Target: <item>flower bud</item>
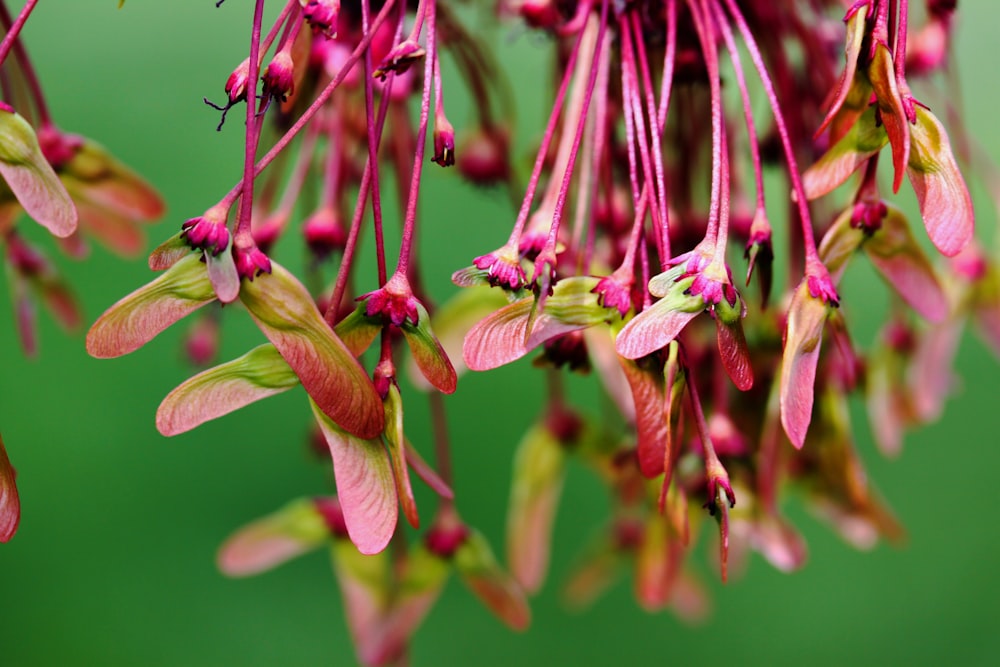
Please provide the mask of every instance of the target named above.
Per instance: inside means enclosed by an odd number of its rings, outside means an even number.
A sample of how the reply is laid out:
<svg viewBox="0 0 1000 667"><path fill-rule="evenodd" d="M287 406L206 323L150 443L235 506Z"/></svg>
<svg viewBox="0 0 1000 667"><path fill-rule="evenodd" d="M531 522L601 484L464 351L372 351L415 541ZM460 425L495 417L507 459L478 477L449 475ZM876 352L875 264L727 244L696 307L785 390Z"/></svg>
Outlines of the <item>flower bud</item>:
<svg viewBox="0 0 1000 667"><path fill-rule="evenodd" d="M304 223L302 229L306 242L315 255L324 257L334 250L343 248L346 241L346 236L342 222L334 207L324 206L311 215Z"/></svg>
<svg viewBox="0 0 1000 667"><path fill-rule="evenodd" d="M246 99L250 65L250 61L248 57L232 72L227 80L224 89L228 98L228 107Z"/></svg>
<svg viewBox="0 0 1000 667"><path fill-rule="evenodd" d="M474 184L488 186L502 182L510 176L511 168L508 152L509 139L505 130L498 127L482 129L465 139L457 157L457 168L462 175Z"/></svg>
<svg viewBox="0 0 1000 667"><path fill-rule="evenodd" d="M443 167L453 166L455 163L455 134L454 127L443 114L438 114L435 120L434 139L434 155L431 160Z"/></svg>
<svg viewBox="0 0 1000 667"><path fill-rule="evenodd" d="M191 247L209 252L217 256L228 247L230 239L226 221L226 209L218 207L213 207L200 216L185 221L182 226L182 235Z"/></svg>
<svg viewBox="0 0 1000 667"><path fill-rule="evenodd" d="M331 40L337 36L337 25L340 9L340 0L300 0L303 16L310 25L314 33L321 33Z"/></svg>
<svg viewBox="0 0 1000 667"><path fill-rule="evenodd" d="M408 70L411 65L425 55L425 50L415 41L407 39L392 48L372 74L374 78L384 81L389 72L400 74Z"/></svg>
<svg viewBox="0 0 1000 667"><path fill-rule="evenodd" d="M262 77L264 95L282 102L286 101L288 95L293 92L294 84L294 63L288 48L284 48L277 52L267 67Z"/></svg>
<svg viewBox="0 0 1000 667"><path fill-rule="evenodd" d="M259 276L265 273L271 273L272 268L270 260L258 247L254 246L247 249L236 248L235 259L237 271L240 278L246 278L252 281L254 277Z"/></svg>

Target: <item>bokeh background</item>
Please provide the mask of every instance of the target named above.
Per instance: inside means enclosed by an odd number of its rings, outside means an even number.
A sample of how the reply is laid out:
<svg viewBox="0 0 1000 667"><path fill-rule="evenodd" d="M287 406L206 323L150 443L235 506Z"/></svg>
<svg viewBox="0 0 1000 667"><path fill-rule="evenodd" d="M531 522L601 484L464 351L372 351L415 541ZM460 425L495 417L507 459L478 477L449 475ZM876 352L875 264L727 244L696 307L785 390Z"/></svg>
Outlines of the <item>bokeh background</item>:
<svg viewBox="0 0 1000 667"><path fill-rule="evenodd" d="M19 534L0 550L0 665L352 665L355 661L326 554L316 553L255 579L228 580L214 569L215 549L234 528L298 496L329 491L329 472L307 449L309 415L299 389L169 440L156 433L153 417L161 397L191 373L180 352L183 323L137 353L116 361L95 361L84 353L82 335L66 336L42 314L39 359L29 362L19 353L7 290L0 290L0 427L18 473L24 515ZM908 436L902 458L889 462L875 452L860 405L854 404L858 445L873 479L909 530L906 544L857 553L791 501L787 511L809 540L810 562L795 575L783 575L754 555L742 579L718 584L704 546L693 556L710 584L714 610L709 621L690 627L669 614L649 615L634 605L627 577L584 613L570 613L559 603L559 583L575 553L606 514L604 492L580 466L571 468L557 522L552 576L533 606L533 626L519 635L498 624L454 579L416 637L411 654L412 665L797 664L994 664L1000 645L997 627L1000 574L995 513L998 454L997 361L969 334L962 341L956 391L943 420ZM119 12L112 1L49 0L41 3L24 33L61 127L95 138L159 186L169 205L168 216L150 230L151 244L167 237L185 220L213 204L239 177L242 123L236 114L222 133L200 97L222 98L222 83L245 54L251 1L229 0L218 10L207 0L131 1ZM501 549L512 449L541 406L541 390L524 362L488 375L465 377L448 404L455 447L457 493L463 515ZM422 208L428 231L421 251L434 279L429 290L439 299L453 292L446 276L504 239L512 215L502 196L459 183L456 175L431 167ZM1000 160L996 41L997 4L980 0L961 3L956 50L969 134L985 151ZM545 110L537 97L547 43L519 28L489 29L522 94L519 149L527 149ZM123 261L96 247L87 263L63 262L91 321L107 306L151 277L143 260ZM845 287L845 305L857 340L867 345L886 300L862 261L854 263ZM225 314L222 359L234 357L262 339L244 314L235 308ZM981 180L971 177L981 237L992 241L995 217ZM408 412L408 432L417 445L429 445L427 416L416 406ZM449 111L457 127L464 119L460 85L450 87ZM302 254L292 243L282 260L295 264ZM593 405L597 397L583 393L582 405ZM913 210L907 185L901 199Z"/></svg>

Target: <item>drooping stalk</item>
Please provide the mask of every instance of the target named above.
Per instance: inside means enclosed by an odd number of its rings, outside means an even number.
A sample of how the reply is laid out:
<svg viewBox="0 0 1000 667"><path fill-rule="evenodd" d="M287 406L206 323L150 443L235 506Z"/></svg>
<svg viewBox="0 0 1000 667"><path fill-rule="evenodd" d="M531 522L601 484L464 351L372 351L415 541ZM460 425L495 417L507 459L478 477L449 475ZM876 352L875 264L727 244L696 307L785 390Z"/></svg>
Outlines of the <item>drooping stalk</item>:
<svg viewBox="0 0 1000 667"><path fill-rule="evenodd" d="M27 0L17 17L10 26L2 41L0 41L0 64L4 63L10 51L16 42L25 23L31 15L39 0ZM7 14L6 8L4 6L4 13Z"/></svg>
<svg viewBox="0 0 1000 667"><path fill-rule="evenodd" d="M255 174L254 165L262 123L258 118L255 100L256 85L260 72L259 60L261 29L264 0L256 0L251 35L248 82L244 162L244 173L241 188L241 200L233 240L234 248L247 249L254 246L251 230L251 223Z"/></svg>
<svg viewBox="0 0 1000 667"><path fill-rule="evenodd" d="M12 40L14 55L20 66L37 112L39 125L43 127L51 124L51 119L46 101L36 71L18 32ZM0 2L0 23L8 32L8 36L14 33L12 18L4 2ZM6 55L0 59L0 65L5 61Z"/></svg>
<svg viewBox="0 0 1000 667"><path fill-rule="evenodd" d="M826 272L819 258L812 226L811 216L790 136L773 84L765 66L761 52L754 37L734 0L711 0L715 2L724 1L728 10L740 33L757 71L769 102L781 142L788 169L799 214L806 256L806 270L825 274Z"/></svg>
<svg viewBox="0 0 1000 667"><path fill-rule="evenodd" d="M364 90L366 125L370 129L367 135L368 161L367 172L370 172L369 181L371 193L378 282L379 288L387 282L387 271L384 244L384 234L381 202L378 157L378 144L377 133L371 130L375 124L375 115L373 97L373 67L371 49L366 49L364 55ZM369 32L370 9L369 0L361 0L363 35Z"/></svg>
<svg viewBox="0 0 1000 667"><path fill-rule="evenodd" d="M553 102L553 107L540 144L534 165L525 190L525 194L511 234L506 244L516 249L530 210L539 181L544 163L557 127L566 95L585 34L582 30L571 51L565 67L565 73ZM588 0L580 5L578 11L589 13L594 0Z"/></svg>
<svg viewBox="0 0 1000 667"><path fill-rule="evenodd" d="M436 43L436 0L427 0L424 19L427 30L427 43L424 67L424 85L421 100L420 113L409 192L405 211L399 259L396 272L405 276L409 268L412 252L422 171L427 140L427 132L431 103L431 90L434 83L434 71L437 58Z"/></svg>

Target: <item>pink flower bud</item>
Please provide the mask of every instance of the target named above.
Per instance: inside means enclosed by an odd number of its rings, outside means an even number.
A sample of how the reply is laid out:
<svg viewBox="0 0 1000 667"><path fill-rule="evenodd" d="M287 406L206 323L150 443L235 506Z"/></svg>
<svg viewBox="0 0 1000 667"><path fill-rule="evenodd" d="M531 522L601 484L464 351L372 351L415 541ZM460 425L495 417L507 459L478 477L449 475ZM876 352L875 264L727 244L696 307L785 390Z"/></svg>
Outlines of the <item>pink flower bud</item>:
<svg viewBox="0 0 1000 667"><path fill-rule="evenodd" d="M267 67L262 77L264 94L271 98L284 102L293 91L294 85L294 63L287 47L277 52Z"/></svg>
<svg viewBox="0 0 1000 667"><path fill-rule="evenodd" d="M434 140L434 156L430 159L444 168L455 164L455 131L453 126L442 113L435 119Z"/></svg>
<svg viewBox="0 0 1000 667"><path fill-rule="evenodd" d="M235 248L235 261L238 275L242 278L246 278L251 281L257 276L267 273L271 273L272 268L270 260L257 246L253 246L246 249Z"/></svg>
<svg viewBox="0 0 1000 667"><path fill-rule="evenodd" d="M425 55L425 50L417 42L407 39L392 48L374 71L372 76L384 81L389 72L400 74L408 70L411 65Z"/></svg>
<svg viewBox="0 0 1000 667"><path fill-rule="evenodd" d="M330 207L322 207L314 213L304 222L302 232L309 247L318 257L324 257L334 250L343 248L346 242L346 235L342 221L334 208Z"/></svg>
<svg viewBox="0 0 1000 667"><path fill-rule="evenodd" d="M331 39L337 36L337 25L340 9L340 0L308 0L303 4L302 14L315 33L320 33Z"/></svg>
<svg viewBox="0 0 1000 667"><path fill-rule="evenodd" d="M232 106L238 102L246 99L250 65L249 57L247 58L232 72L227 80L224 89L228 98L228 106Z"/></svg>
<svg viewBox="0 0 1000 667"><path fill-rule="evenodd" d="M217 207L213 207L200 216L186 220L182 226L182 235L191 247L218 255L229 246L229 233L226 222L226 211Z"/></svg>
<svg viewBox="0 0 1000 667"><path fill-rule="evenodd" d="M489 186L505 181L510 176L509 139L505 130L497 127L483 129L466 138L458 154L456 164L461 175L475 184Z"/></svg>

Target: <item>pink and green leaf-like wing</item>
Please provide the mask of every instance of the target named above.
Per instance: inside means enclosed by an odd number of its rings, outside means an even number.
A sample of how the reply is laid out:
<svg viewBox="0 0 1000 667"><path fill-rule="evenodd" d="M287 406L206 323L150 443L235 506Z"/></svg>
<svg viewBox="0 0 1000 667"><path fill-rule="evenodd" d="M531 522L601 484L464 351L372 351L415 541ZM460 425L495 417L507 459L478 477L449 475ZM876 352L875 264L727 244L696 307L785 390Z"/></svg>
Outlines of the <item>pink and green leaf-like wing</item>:
<svg viewBox="0 0 1000 667"><path fill-rule="evenodd" d="M506 525L508 562L514 577L529 594L541 588L548 568L552 528L565 476L566 453L561 443L544 422L533 425L525 434L517 448L514 459L511 492Z"/></svg>
<svg viewBox="0 0 1000 667"><path fill-rule="evenodd" d="M948 256L955 256L971 241L974 231L974 214L971 198L951 148L946 132L938 119L931 112L917 106L916 111L917 122L912 128L912 151L910 155L907 172L916 195L925 227L931 240L940 252Z"/></svg>
<svg viewBox="0 0 1000 667"><path fill-rule="evenodd" d="M836 91L836 96L830 106L829 111L814 135L818 137L827 127L831 127L831 135L834 141L842 137L844 123L856 118L856 112L851 114L857 107L857 101L866 107L872 90L865 78L857 76L857 67L864 39L869 6L861 5L846 19L845 67L841 74Z"/></svg>
<svg viewBox="0 0 1000 667"><path fill-rule="evenodd" d="M889 140L885 127L876 123L875 107L871 106L861 115L847 133L831 146L823 156L803 173L802 181L807 200L816 199L834 190L842 184L863 164L882 149Z"/></svg>
<svg viewBox="0 0 1000 667"><path fill-rule="evenodd" d="M599 279L589 277L573 277L559 281L546 301L543 310L531 318L536 305L534 297L527 297L501 308L474 326L466 336L463 348L463 358L470 369L478 371L491 370L521 358L539 345L560 335L594 326L608 320L611 312L598 304L598 296L592 292Z"/></svg>
<svg viewBox="0 0 1000 667"><path fill-rule="evenodd" d="M905 168L909 161L911 148L910 124L903 104L902 95L898 85L893 56L885 44L875 44L874 53L868 71L869 78L875 93L881 123L885 130L891 149L894 172L893 185L893 192L897 192L902 182Z"/></svg>
<svg viewBox="0 0 1000 667"><path fill-rule="evenodd" d="M492 613L514 630L525 630L530 623L531 613L524 592L512 576L505 571L497 561L489 544L484 536L471 528L469 534L454 554L454 565L466 585Z"/></svg>
<svg viewBox="0 0 1000 667"><path fill-rule="evenodd" d="M163 435L172 436L188 431L207 421L213 420L257 401L288 390L299 384L299 379L272 344L264 344L236 359L199 373L180 385L168 394L159 407L156 419L157 428Z"/></svg>
<svg viewBox="0 0 1000 667"><path fill-rule="evenodd" d="M694 281L694 277L679 279L684 271L684 265L680 265L652 278L649 283L650 293L664 297L631 319L617 335L615 344L618 354L627 359L638 359L665 347L676 338L691 320L705 310L705 302L701 296L688 294L687 290Z"/></svg>
<svg viewBox="0 0 1000 667"><path fill-rule="evenodd" d="M88 332L86 346L88 353L97 358L113 358L130 353L141 347L174 323L216 298L204 266L196 255L190 255L177 262L153 281L123 298L102 314Z"/></svg>
<svg viewBox="0 0 1000 667"><path fill-rule="evenodd" d="M888 284L917 312L931 323L940 323L946 318L950 310L950 303L931 263L912 234L908 222L900 210L887 204L888 212L880 227L862 247L873 264L883 276Z"/></svg>
<svg viewBox="0 0 1000 667"><path fill-rule="evenodd" d="M821 300L810 295L805 279L795 291L789 309L781 367L780 384L780 403L781 423L792 444L797 448L802 449L812 416L815 379L821 346L823 329L827 316L827 305Z"/></svg>
<svg viewBox="0 0 1000 667"><path fill-rule="evenodd" d="M331 547L331 559L334 573L340 589L346 622L359 659L363 665L383 664L384 660L376 659L380 653L377 647L384 645L385 641L381 640L383 619L388 614L393 584L391 555L386 551L371 555L361 554L347 538L335 540ZM392 657L399 654L387 650L383 653Z"/></svg>
<svg viewBox="0 0 1000 667"><path fill-rule="evenodd" d="M436 310L432 318L435 336L453 366L457 379L467 370L463 356L463 343L467 334L478 322L509 303L502 290L494 289L487 286L474 286L460 291ZM415 386L426 390L432 386L427 380L411 353L409 361L409 375Z"/></svg>
<svg viewBox="0 0 1000 667"><path fill-rule="evenodd" d="M28 122L17 113L0 108L0 174L27 214L57 237L65 238L76 230L78 221L76 208L66 189L42 153L37 136Z"/></svg>
<svg viewBox="0 0 1000 667"><path fill-rule="evenodd" d="M272 272L243 283L240 298L261 330L295 372L304 388L324 414L345 430L363 439L377 438L385 427L382 401L368 376L351 352L326 323L308 292L290 272L272 261Z"/></svg>
<svg viewBox="0 0 1000 667"><path fill-rule="evenodd" d="M411 638L425 618L442 591L450 570L447 561L429 551L420 544L410 549L407 554L402 574L397 584L399 593L375 616L366 608L368 617L351 621L352 616L361 616L348 608L347 613L355 637L358 656L362 664L374 666L395 664L405 652ZM351 583L350 588L344 587L344 578L340 578L346 601L348 591L351 591L354 607L364 603L370 607L374 599L365 601L360 598L366 593L370 596L375 591L369 582L367 590L364 583L357 581ZM368 576L368 582L377 581L376 577ZM355 625L363 632L354 632Z"/></svg>
<svg viewBox="0 0 1000 667"><path fill-rule="evenodd" d="M117 214L133 222L148 222L161 217L165 209L164 203L158 192L145 180L106 151L104 147L88 139L77 149L72 158L60 167L60 175L68 191L76 198L82 199L95 206Z"/></svg>
<svg viewBox="0 0 1000 667"><path fill-rule="evenodd" d="M388 544L395 531L398 518L398 500L390 456L380 438L364 439L356 436L343 429L331 419L311 399L310 404L331 453L338 495L349 537L361 553L370 555L381 552Z"/></svg>
<svg viewBox="0 0 1000 667"><path fill-rule="evenodd" d="M220 548L217 557L217 564L221 572L232 577L251 576L271 569L287 561L316 549L331 539L330 531L313 499L302 498L293 501L276 511L245 525L228 538Z"/></svg>
<svg viewBox="0 0 1000 667"><path fill-rule="evenodd" d="M401 330L409 348L414 362L427 382L443 393L451 395L457 388L457 373L443 346L432 330L430 316L422 304L417 303L418 321L416 326L407 320L402 326Z"/></svg>
<svg viewBox="0 0 1000 667"><path fill-rule="evenodd" d="M406 443L404 431L404 415L402 399L399 390L394 384L390 384L384 403L386 426L384 437L391 459L396 489L404 514L412 527L419 528L420 522L415 499L409 476L409 469L407 464Z"/></svg>

